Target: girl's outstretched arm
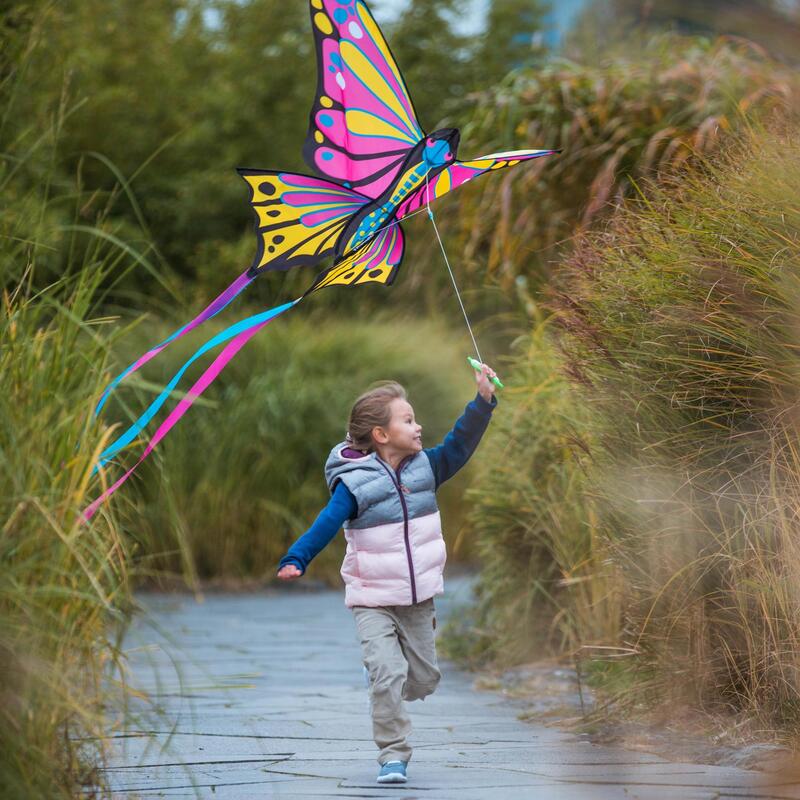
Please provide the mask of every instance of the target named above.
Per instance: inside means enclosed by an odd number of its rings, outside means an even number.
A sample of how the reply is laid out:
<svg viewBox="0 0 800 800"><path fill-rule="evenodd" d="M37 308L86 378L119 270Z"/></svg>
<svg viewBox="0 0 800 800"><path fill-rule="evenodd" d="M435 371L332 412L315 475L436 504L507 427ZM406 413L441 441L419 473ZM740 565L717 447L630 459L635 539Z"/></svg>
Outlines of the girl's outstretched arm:
<svg viewBox="0 0 800 800"><path fill-rule="evenodd" d="M308 531L295 541L279 564L278 576L285 579L300 577L305 571L310 562L333 538L346 520L353 518L357 513L357 503L352 494L341 480L336 486L329 502L322 510ZM295 566L300 572L282 569L290 564Z"/></svg>
<svg viewBox="0 0 800 800"><path fill-rule="evenodd" d="M488 425L493 411L497 404L497 399L492 392L489 400L484 399L480 391L466 407L464 412L439 446L423 450L430 460L436 483L436 489L455 474L471 457Z"/></svg>

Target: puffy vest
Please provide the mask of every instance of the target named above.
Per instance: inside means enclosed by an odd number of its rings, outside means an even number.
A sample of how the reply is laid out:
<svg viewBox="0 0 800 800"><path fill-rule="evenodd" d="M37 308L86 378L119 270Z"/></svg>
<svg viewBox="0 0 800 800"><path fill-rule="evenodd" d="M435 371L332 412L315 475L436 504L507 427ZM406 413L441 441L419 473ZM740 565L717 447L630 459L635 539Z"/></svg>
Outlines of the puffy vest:
<svg viewBox="0 0 800 800"><path fill-rule="evenodd" d="M446 560L446 550L435 493L435 479L428 457L422 451L406 458L395 471L374 452L365 455L342 442L332 449L325 466L326 481L331 494L340 479L355 497L358 507L357 517L343 524L347 545L346 552L340 572L345 584L345 606L413 605L443 592L443 572Z"/></svg>

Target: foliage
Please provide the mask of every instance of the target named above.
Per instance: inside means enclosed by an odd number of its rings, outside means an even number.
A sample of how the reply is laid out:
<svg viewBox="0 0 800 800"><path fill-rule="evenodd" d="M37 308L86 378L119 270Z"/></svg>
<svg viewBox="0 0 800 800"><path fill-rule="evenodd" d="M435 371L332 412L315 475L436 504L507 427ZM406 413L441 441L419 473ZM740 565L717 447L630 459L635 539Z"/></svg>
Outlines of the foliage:
<svg viewBox="0 0 800 800"><path fill-rule="evenodd" d="M11 294L6 293L0 318L0 382L0 562L0 669L3 687L0 705L0 794L10 800L37 797L75 797L79 785L98 782L93 770L100 755L98 737L105 734L105 710L119 701L113 686L102 684L103 667L118 656L116 642L128 593L127 546L111 516L106 515L91 526L82 526L77 513L98 488L91 478L92 447L75 448L78 442L95 440L99 433L88 421L87 391L99 390L99 369L106 349L103 343L92 331L86 315L102 269L88 268L36 294L27 279Z"/></svg>
<svg viewBox="0 0 800 800"><path fill-rule="evenodd" d="M560 331L557 340L573 395L551 421L544 413L517 416L518 425L493 446L507 448L509 475L476 491L475 523L485 520L479 546L491 561L494 541L506 541L505 498L519 488L518 471L528 474L527 496L542 497L553 484L559 489L525 515L523 526L540 527L547 546L541 574L562 576L567 590L556 595L558 624L573 633L566 643L582 657L612 654L635 684L624 696L630 702L646 691L659 701L687 701L706 709L726 708L773 729L796 733L800 722L798 553L795 533L799 495L796 409L800 380L796 362L800 289L800 150L792 136L749 133L720 154L649 188L645 197L627 203L607 229L585 235L568 263L551 302ZM526 454L514 449L515 441L547 441L566 419L576 448L543 450L548 455L534 471ZM537 594L530 580L527 539L514 557L507 553L501 565L509 577L504 593ZM485 619L499 591L496 581L483 587ZM493 635L489 654L500 659L507 624ZM541 357L539 349L520 358L519 370ZM582 485L577 500L560 486ZM569 590L569 580L578 578L581 593ZM501 570L499 555L487 574Z"/></svg>
<svg viewBox="0 0 800 800"><path fill-rule="evenodd" d="M800 33L800 10L797 5L776 0L706 0L702 3L686 3L679 0L661 0L658 4L644 0L595 0L587 5L569 36L566 48L568 54L578 54L581 61L613 48L630 52L632 43L655 32L670 30L686 35L701 36L717 36L722 35L743 38L784 62L797 62L798 52L797 44ZM614 25L605 24L608 19L614 19Z"/></svg>
<svg viewBox="0 0 800 800"><path fill-rule="evenodd" d="M36 190L27 191L20 172L7 168L0 178L0 190L6 200L0 212L0 255L5 285L0 312L0 514L0 668L2 691L0 702L0 795L11 800L76 796L81 786L99 784L95 769L102 754L99 737L106 733L106 712L122 699L113 684L103 682L103 668L119 657L117 643L129 594L128 549L113 516L106 513L91 525L81 525L79 511L99 488L90 471L97 453L94 443L108 438L109 430L92 422L88 398L101 387L101 367L108 348L93 319L101 283L119 268L120 248L108 242L100 225L80 233L60 223L65 202L46 178ZM61 124L58 117L38 140L37 150L5 149L3 164L46 163ZM39 270L47 273L54 243L66 254L64 276L39 289Z"/></svg>
<svg viewBox="0 0 800 800"><path fill-rule="evenodd" d="M545 58L545 50L538 40L542 32L542 21L548 4L535 0L494 0L489 5L485 30L481 34L475 57L474 69L480 72L482 85L492 87L501 81L510 71L541 66Z"/></svg>
<svg viewBox="0 0 800 800"><path fill-rule="evenodd" d="M124 709L125 693L105 672L122 661L118 645L130 600L130 544L110 508L87 525L80 523L79 512L101 489L92 467L112 431L93 420L91 398L101 392L111 338L103 335L103 291L136 265L152 266L135 240L148 238L141 228L129 239L132 225L109 219L112 209L130 187L119 187L102 197L83 188L81 171L69 178L58 168L62 131L74 108L65 92L33 101L27 89L34 56L44 36L40 18L22 7L9 9L1 19L11 58L3 65L0 86L0 286L0 564L0 797L14 799L73 797L103 785L99 771L110 713Z"/></svg>
<svg viewBox="0 0 800 800"><path fill-rule="evenodd" d="M615 634L619 594L614 590L613 577L602 565L604 554L585 470L590 462L588 442L590 413L573 393L561 371L562 363L552 341L551 320L543 319L515 343L513 359L500 407L480 448L484 466L467 495L470 505L469 524L482 570L476 588L477 603L467 615L445 628L442 646L448 654L479 667L488 662L500 668L540 657L544 646L559 652L572 650L590 636L600 642Z"/></svg>

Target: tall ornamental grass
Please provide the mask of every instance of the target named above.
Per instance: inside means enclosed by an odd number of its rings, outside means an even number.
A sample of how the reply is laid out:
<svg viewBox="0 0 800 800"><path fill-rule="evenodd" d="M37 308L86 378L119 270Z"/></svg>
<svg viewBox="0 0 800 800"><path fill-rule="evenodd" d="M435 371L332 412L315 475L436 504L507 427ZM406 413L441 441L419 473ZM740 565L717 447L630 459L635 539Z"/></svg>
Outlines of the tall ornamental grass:
<svg viewBox="0 0 800 800"><path fill-rule="evenodd" d="M461 344L464 337L440 322L386 314L344 321L302 304L271 324L248 344L118 494L126 493L130 484L140 498L131 535L137 543L141 566L154 575L181 572L190 579L274 579L279 561L293 541L307 529L330 497L324 478L324 465L331 447L344 440L349 411L356 397L377 380L394 379L405 385L423 431L423 446L437 445L477 390ZM156 388L163 386L199 343L246 313L239 305L222 322L212 321L187 343L178 342L143 369L144 380L121 384L115 396L131 409L143 410ZM470 555L467 545L455 547L463 516L462 494L471 470L466 469L442 488L439 496L452 557ZM345 544L340 535L314 562L309 575L340 587L339 571ZM144 325L126 340L118 364L126 363L169 333L166 324ZM111 481L129 459L135 459L157 424L155 420L140 441L108 467ZM194 373L186 376L178 389L191 387Z"/></svg>
<svg viewBox="0 0 800 800"><path fill-rule="evenodd" d="M104 680L106 667L119 658L118 642L130 593L127 545L113 514L107 511L87 526L79 523L79 512L101 488L90 468L111 431L92 420L92 400L100 395L108 347L98 306L113 281L144 256L107 224L107 212L116 197L83 192L80 180L57 169L60 133L73 108L65 95L37 108L29 117L27 71L40 34L32 9L17 6L0 13L4 47L0 62L0 388L0 761L0 798L15 800L76 797L83 787L102 784L96 769L103 757L100 737L107 735L106 712L124 699L117 686Z"/></svg>
<svg viewBox="0 0 800 800"><path fill-rule="evenodd" d="M542 626L563 634L559 644L624 688L618 699L685 702L709 711L733 711L759 727L796 735L800 718L800 548L797 531L800 502L800 450L797 445L800 386L800 150L793 136L748 133L718 157L681 172L627 204L605 231L586 235L565 268L551 302L559 332L520 356L518 370L533 362L539 375L516 400L515 427L495 436L492 447L507 454L513 480L490 475L475 493L475 515L488 575L506 574L506 586L483 579L471 646L501 664L508 659L502 644L513 636L513 621L495 611L501 597L517 594L519 607L537 608L517 637L529 640L526 654L534 652ZM503 514L511 516L520 484L528 498L517 529L536 529L537 553L529 535L512 551ZM516 444L527 439L540 461Z"/></svg>
<svg viewBox="0 0 800 800"><path fill-rule="evenodd" d="M119 699L113 686L102 683L103 668L118 655L116 642L129 592L126 545L112 517L106 515L90 526L80 525L77 513L99 486L90 476L93 443L104 437L91 422L87 397L100 390L100 366L106 349L89 326L88 313L99 272L88 268L36 292L28 278L3 295L0 317L0 508L0 696L0 795L5 798L74 797L80 785L97 781L93 771L102 755L97 737L105 734L105 708Z"/></svg>
<svg viewBox="0 0 800 800"><path fill-rule="evenodd" d="M106 734L105 712L123 698L114 685L103 681L104 668L119 656L117 642L129 596L128 548L113 515L105 513L90 525L80 524L78 513L100 489L99 481L91 476L91 464L111 431L93 422L91 398L99 396L107 345L98 325L94 303L116 262L117 248L107 242L101 225L88 226L79 234L69 225L47 225L60 217L58 197L48 197L43 186L20 193L20 203L41 215L30 218L13 205L0 211L2 261L22 270L19 279L5 270L0 321L0 582L0 794L3 798L74 797L82 785L98 783L95 769L102 757L100 737ZM39 254L52 259L51 243L57 242L65 274L57 280L39 280ZM39 232L46 236L47 247L33 238Z"/></svg>
<svg viewBox="0 0 800 800"><path fill-rule="evenodd" d="M449 655L479 668L488 663L501 668L540 657L544 651L571 652L584 634L601 641L616 637L619 598L612 581L606 580L601 564L605 548L594 509L589 501L590 484L586 478L587 444L583 441L591 415L586 407L575 400L562 370L562 362L552 340L552 319L540 319L527 336L520 337L513 345L514 360L507 371L501 402L481 450L483 467L465 496L470 509L468 524L480 568L475 605L445 629L442 645Z"/></svg>
<svg viewBox="0 0 800 800"><path fill-rule="evenodd" d="M607 211L634 191L634 182L668 173L695 154L711 153L747 119L767 115L791 101L800 86L796 72L776 62L759 49L742 41L664 35L608 52L597 64L553 59L540 69L513 71L502 83L478 97L470 122L462 130L462 157L520 148L561 148L563 152L483 179L460 189L439 210L452 252L458 253L459 278L465 286L497 286L510 298L517 298L517 311L533 307L537 288L547 281L556 260L569 253L572 237L607 215ZM427 272L438 275L437 253L428 251L420 256L431 269L416 274L420 292ZM474 302L498 304L494 296L483 291Z"/></svg>

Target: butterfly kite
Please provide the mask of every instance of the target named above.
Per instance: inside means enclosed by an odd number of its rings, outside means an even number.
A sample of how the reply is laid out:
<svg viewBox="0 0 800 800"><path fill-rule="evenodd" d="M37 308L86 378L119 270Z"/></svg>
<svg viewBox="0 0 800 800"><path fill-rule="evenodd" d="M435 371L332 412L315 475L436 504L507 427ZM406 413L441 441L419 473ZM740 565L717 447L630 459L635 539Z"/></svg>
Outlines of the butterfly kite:
<svg viewBox="0 0 800 800"><path fill-rule="evenodd" d="M161 424L136 463L82 513L88 521L104 501L119 488L251 337L309 294L333 285L354 286L368 283L393 284L404 253L404 236L400 221L457 187L483 174L556 152L552 150L523 150L491 154L468 161L456 160L460 137L457 129L440 129L428 135L422 130L406 85L384 37L363 0L309 0L317 57L318 83L302 155L316 177L274 170L238 169L249 187L249 199L256 218L257 251L252 265L196 317L128 366L106 389L94 411L98 414L117 385L173 342L219 313L261 273L312 265L332 256L332 264L321 272L302 297L240 321L213 337L196 351L138 419L100 454L95 471L134 441L167 400L188 368L201 356L220 345L225 347Z"/></svg>

